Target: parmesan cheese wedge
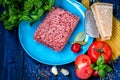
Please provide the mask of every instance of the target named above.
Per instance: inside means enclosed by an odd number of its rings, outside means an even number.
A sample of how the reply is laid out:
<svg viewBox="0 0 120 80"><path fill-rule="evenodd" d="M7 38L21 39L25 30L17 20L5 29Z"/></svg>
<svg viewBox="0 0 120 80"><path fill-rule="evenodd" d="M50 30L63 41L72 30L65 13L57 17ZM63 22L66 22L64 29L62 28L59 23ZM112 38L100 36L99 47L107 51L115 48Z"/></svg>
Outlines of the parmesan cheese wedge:
<svg viewBox="0 0 120 80"><path fill-rule="evenodd" d="M95 21L96 19L96 24L99 32L102 39L103 40L110 40L110 39L112 35L112 23L113 9L113 5L108 3L94 3L91 7L91 9L94 15Z"/></svg>

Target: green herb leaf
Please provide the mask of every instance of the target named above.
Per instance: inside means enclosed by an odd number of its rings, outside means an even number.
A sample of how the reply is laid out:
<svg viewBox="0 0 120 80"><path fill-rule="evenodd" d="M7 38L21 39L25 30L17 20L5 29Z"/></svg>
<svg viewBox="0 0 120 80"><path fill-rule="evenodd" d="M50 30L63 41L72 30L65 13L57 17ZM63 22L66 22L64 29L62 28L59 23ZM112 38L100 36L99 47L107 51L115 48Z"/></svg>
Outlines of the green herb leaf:
<svg viewBox="0 0 120 80"><path fill-rule="evenodd" d="M103 56L100 56L97 60L97 65L99 65L104 64L104 60Z"/></svg>
<svg viewBox="0 0 120 80"><path fill-rule="evenodd" d="M51 8L55 1L53 0L0 0L0 6L1 4L4 8L5 9L0 16L0 21L3 21L3 23L6 29L10 30L14 28L15 26L19 26L18 25L21 20L32 22L30 23L32 24L38 20L44 13L50 9L51 9Z"/></svg>
<svg viewBox="0 0 120 80"><path fill-rule="evenodd" d="M31 18L34 20L38 20L40 18L36 15L31 15Z"/></svg>
<svg viewBox="0 0 120 80"><path fill-rule="evenodd" d="M12 8L9 8L9 15L14 15L14 12Z"/></svg>
<svg viewBox="0 0 120 80"><path fill-rule="evenodd" d="M112 68L111 67L107 65L105 69L106 72L111 72L112 70Z"/></svg>
<svg viewBox="0 0 120 80"><path fill-rule="evenodd" d="M36 15L37 14L37 10L36 10L32 12L31 15Z"/></svg>
<svg viewBox="0 0 120 80"><path fill-rule="evenodd" d="M93 68L93 69L98 71L99 69L99 67L97 66Z"/></svg>
<svg viewBox="0 0 120 80"><path fill-rule="evenodd" d="M43 15L44 11L44 9L40 8L38 11L38 15L39 17Z"/></svg>
<svg viewBox="0 0 120 80"><path fill-rule="evenodd" d="M0 19L0 21L2 21L6 19L6 16L1 16Z"/></svg>
<svg viewBox="0 0 120 80"><path fill-rule="evenodd" d="M105 71L101 69L98 71L98 73L101 78L105 78Z"/></svg>
<svg viewBox="0 0 120 80"><path fill-rule="evenodd" d="M30 11L32 9L33 5L30 1L25 1L24 6L24 10L26 11Z"/></svg>
<svg viewBox="0 0 120 80"><path fill-rule="evenodd" d="M40 8L43 4L44 3L40 0L34 0L34 5L38 8Z"/></svg>
<svg viewBox="0 0 120 80"><path fill-rule="evenodd" d="M93 62L91 65L90 63L90 66L93 70L95 66L95 65Z"/></svg>
<svg viewBox="0 0 120 80"><path fill-rule="evenodd" d="M74 42L71 44L78 43L81 45L86 45L88 43L84 41L75 41L77 42Z"/></svg>
<svg viewBox="0 0 120 80"><path fill-rule="evenodd" d="M46 10L49 10L51 8L47 5L43 7L45 11Z"/></svg>
<svg viewBox="0 0 120 80"><path fill-rule="evenodd" d="M3 11L3 15L7 15L7 11L5 11L7 10Z"/></svg>
<svg viewBox="0 0 120 80"><path fill-rule="evenodd" d="M12 30L14 26L10 24L12 23L9 22L9 20L6 20L3 24L5 25L5 29L10 30Z"/></svg>
<svg viewBox="0 0 120 80"><path fill-rule="evenodd" d="M9 4L11 3L7 0L5 0L6 5L7 4Z"/></svg>
<svg viewBox="0 0 120 80"><path fill-rule="evenodd" d="M0 5L1 5L5 2L3 0L0 0Z"/></svg>
<svg viewBox="0 0 120 80"><path fill-rule="evenodd" d="M29 16L23 15L21 18L21 20L28 21L32 21L32 20Z"/></svg>
<svg viewBox="0 0 120 80"><path fill-rule="evenodd" d="M98 65L99 69L100 71L100 69L104 70L105 69L107 65L103 64L102 65Z"/></svg>
<svg viewBox="0 0 120 80"><path fill-rule="evenodd" d="M78 33L75 37L74 41L76 42L77 41L83 41L85 39L85 35L84 32L79 32L81 33Z"/></svg>
<svg viewBox="0 0 120 80"><path fill-rule="evenodd" d="M49 6L53 6L55 1L56 0L49 0Z"/></svg>

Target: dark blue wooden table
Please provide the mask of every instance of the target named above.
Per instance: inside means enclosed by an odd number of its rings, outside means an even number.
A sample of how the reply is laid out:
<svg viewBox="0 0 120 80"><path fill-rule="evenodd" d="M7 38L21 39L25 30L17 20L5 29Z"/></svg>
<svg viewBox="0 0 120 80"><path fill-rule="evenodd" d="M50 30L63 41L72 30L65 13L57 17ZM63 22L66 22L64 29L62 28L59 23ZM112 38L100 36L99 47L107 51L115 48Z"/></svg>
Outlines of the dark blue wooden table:
<svg viewBox="0 0 120 80"><path fill-rule="evenodd" d="M27 54L23 49L20 44L18 36L18 29L16 28L11 31L9 31L5 30L3 25L1 21L0 24L0 80L32 80L80 80L76 77L75 72L74 63L70 63L65 65L57 66L58 68L58 72L59 72L58 76L54 76L51 72L50 70L52 66L43 64L38 62L34 60L30 57ZM110 74L107 75L106 80L120 80L120 63L120 59L116 60L113 64L109 64L112 66L113 70ZM102 2L106 2L113 3L114 5L114 14L120 21L120 0L98 0ZM69 76L64 76L60 71L61 68L67 68L65 69L69 70L70 74ZM88 80L98 79L100 78L93 78L93 77ZM79 0L77 1L82 1L80 0ZM1 7L0 10L1 12Z"/></svg>

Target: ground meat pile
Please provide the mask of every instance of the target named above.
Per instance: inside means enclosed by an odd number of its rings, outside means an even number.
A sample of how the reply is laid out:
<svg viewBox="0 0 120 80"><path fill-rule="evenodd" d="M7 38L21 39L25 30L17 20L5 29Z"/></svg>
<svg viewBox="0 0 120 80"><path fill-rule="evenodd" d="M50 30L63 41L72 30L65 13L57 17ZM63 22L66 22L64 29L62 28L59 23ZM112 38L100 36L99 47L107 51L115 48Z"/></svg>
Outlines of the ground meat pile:
<svg viewBox="0 0 120 80"><path fill-rule="evenodd" d="M42 23L41 22L37 29L34 35L34 39L39 42L57 51L61 51L64 47L73 31L78 23L79 19L80 18L76 16L67 11L57 7L53 7L48 13L46 17L44 19Z"/></svg>

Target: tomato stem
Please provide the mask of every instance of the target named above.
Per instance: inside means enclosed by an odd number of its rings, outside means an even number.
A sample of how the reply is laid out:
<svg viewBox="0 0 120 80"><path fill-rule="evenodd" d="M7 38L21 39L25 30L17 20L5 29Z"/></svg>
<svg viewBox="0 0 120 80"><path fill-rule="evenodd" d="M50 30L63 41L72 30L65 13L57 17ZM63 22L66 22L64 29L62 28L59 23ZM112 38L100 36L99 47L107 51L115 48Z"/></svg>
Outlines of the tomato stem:
<svg viewBox="0 0 120 80"><path fill-rule="evenodd" d="M100 53L100 54L104 52L103 49L100 49L94 48L94 50Z"/></svg>

